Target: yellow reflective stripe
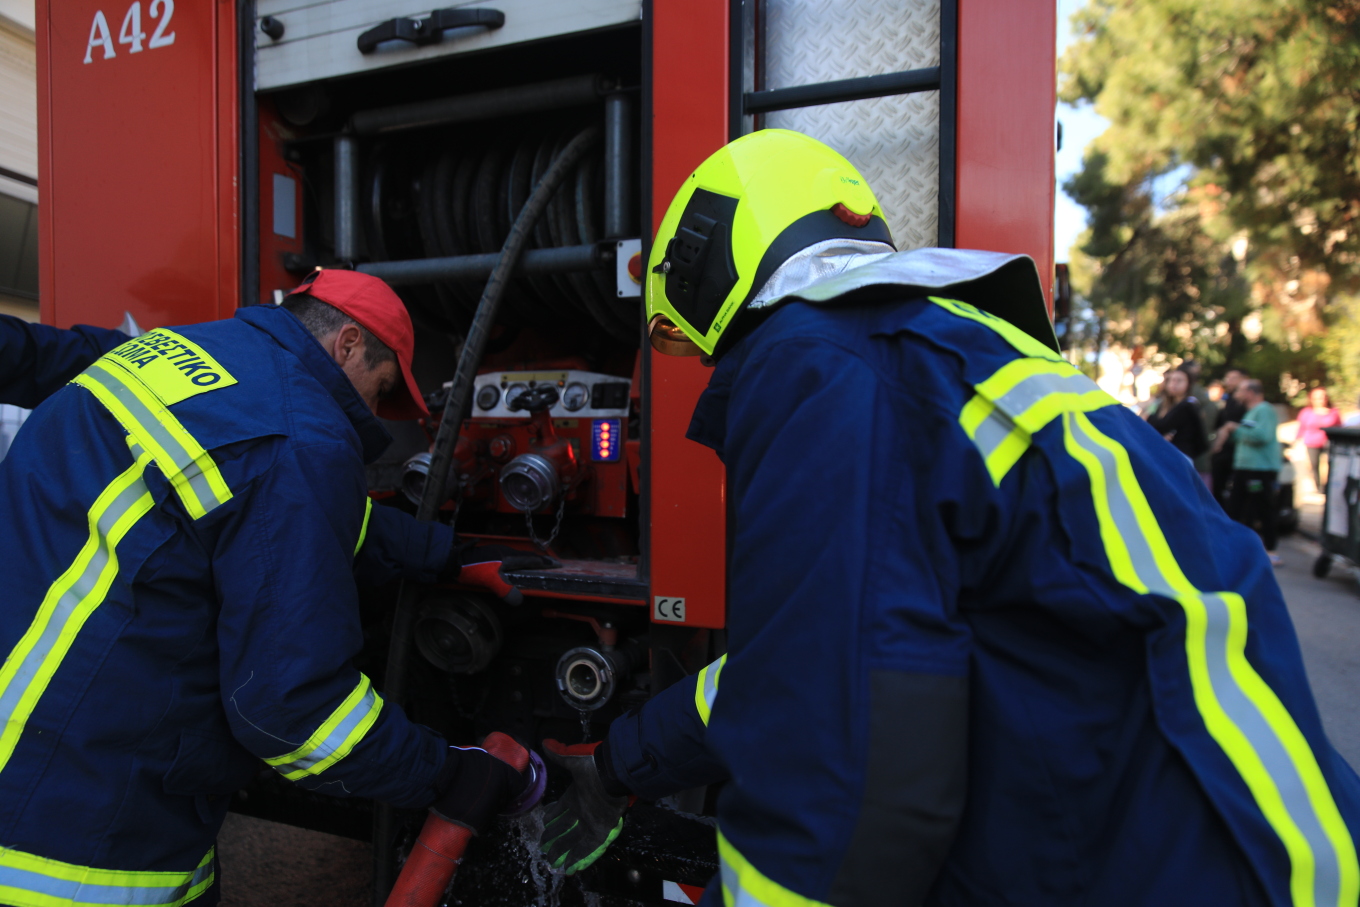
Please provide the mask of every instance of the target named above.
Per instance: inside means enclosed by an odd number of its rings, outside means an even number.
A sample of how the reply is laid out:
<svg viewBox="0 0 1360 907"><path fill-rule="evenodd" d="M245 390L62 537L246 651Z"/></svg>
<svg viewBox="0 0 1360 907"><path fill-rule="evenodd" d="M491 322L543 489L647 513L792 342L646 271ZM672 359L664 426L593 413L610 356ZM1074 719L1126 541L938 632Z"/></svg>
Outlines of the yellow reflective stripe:
<svg viewBox="0 0 1360 907"><path fill-rule="evenodd" d="M107 907L111 905L140 905L144 907L177 907L198 897L213 884L215 873L215 849L211 849L194 870L183 872L108 870L66 863L12 849L0 847L0 900L13 907Z"/></svg>
<svg viewBox="0 0 1360 907"><path fill-rule="evenodd" d="M360 681L350 694L305 743L292 752L263 760L290 781L307 776L319 774L349 754L377 720L384 701L376 692L367 676L360 674Z"/></svg>
<svg viewBox="0 0 1360 907"><path fill-rule="evenodd" d="M1010 362L975 387L976 394L961 411L959 423L978 448L994 483L999 486L1003 478L1029 447L1032 436L1061 414L1067 412L1086 412L1117 404L1115 400L1067 362L1021 357Z"/></svg>
<svg viewBox="0 0 1360 907"><path fill-rule="evenodd" d="M1339 812L1315 756L1287 709L1243 653L1249 634L1245 603L1238 593L1198 591L1183 573L1138 483L1125 448L1099 431L1085 414L1075 413L1063 416L1066 450L1088 473L1102 540L1116 580L1140 594L1156 594L1178 602L1186 617L1185 648L1194 700L1207 730L1239 773L1264 817L1283 844L1291 864L1290 888L1293 904L1311 907L1353 906L1360 897L1360 867L1351 835Z"/></svg>
<svg viewBox="0 0 1360 907"><path fill-rule="evenodd" d="M977 308L969 303L937 297L928 297L930 301L955 314L990 327L999 334L1013 347L1025 356L1064 362L1060 355L1046 345L1005 320Z"/></svg>
<svg viewBox="0 0 1360 907"><path fill-rule="evenodd" d="M1050 361L1022 358L1008 363L974 389L1008 414L1017 426L1032 435L1064 412L1087 412L1117 404L1116 400L1065 361Z"/></svg>
<svg viewBox="0 0 1360 907"><path fill-rule="evenodd" d="M162 472L171 482L192 519L197 519L231 499L232 495L214 461L147 386L120 366L100 360L72 381L91 391L129 433L149 452Z"/></svg>
<svg viewBox="0 0 1360 907"><path fill-rule="evenodd" d="M101 493L87 513L89 535L70 566L51 584L29 627L0 668L0 770L7 764L32 712L87 619L104 600L120 569L116 548L125 535L153 506L152 497L142 478L152 456L134 447L135 462L113 480Z"/></svg>
<svg viewBox="0 0 1360 907"><path fill-rule="evenodd" d="M1003 412L983 396L975 395L965 406L960 415L959 421L961 426L978 448L994 484L999 487L1004 477L1029 447L1031 440L1030 434L1021 429Z"/></svg>
<svg viewBox="0 0 1360 907"><path fill-rule="evenodd" d="M364 544L373 506L372 498L365 496L365 512L357 542L353 551L356 556Z"/></svg>
<svg viewBox="0 0 1360 907"><path fill-rule="evenodd" d="M727 657L725 653L717 660L701 669L696 679L695 694L695 705L702 722L706 727L709 722L713 704L716 698L720 676Z"/></svg>
<svg viewBox="0 0 1360 907"><path fill-rule="evenodd" d="M719 829L717 836L724 904L728 907L829 907L825 903L802 896L778 884L761 873L731 844Z"/></svg>

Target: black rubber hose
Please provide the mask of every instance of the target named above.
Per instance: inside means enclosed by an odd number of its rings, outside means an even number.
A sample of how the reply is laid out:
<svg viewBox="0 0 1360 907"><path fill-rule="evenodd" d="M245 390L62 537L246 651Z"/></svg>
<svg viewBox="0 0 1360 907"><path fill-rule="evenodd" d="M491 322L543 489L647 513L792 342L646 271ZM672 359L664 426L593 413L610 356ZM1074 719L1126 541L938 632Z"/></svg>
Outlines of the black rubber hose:
<svg viewBox="0 0 1360 907"><path fill-rule="evenodd" d="M427 480L417 514L418 520L432 521L448 495L448 481L453 452L461 426L462 419L500 302L532 229L563 180L573 172L578 162L600 139L600 130L592 125L575 136L553 160L515 220L486 285L466 337L435 440ZM416 613L410 585L403 583L398 594L382 693L389 703L404 705L406 668L411 648ZM374 838L374 905L381 907L394 883L392 851L395 813L391 805L375 803Z"/></svg>

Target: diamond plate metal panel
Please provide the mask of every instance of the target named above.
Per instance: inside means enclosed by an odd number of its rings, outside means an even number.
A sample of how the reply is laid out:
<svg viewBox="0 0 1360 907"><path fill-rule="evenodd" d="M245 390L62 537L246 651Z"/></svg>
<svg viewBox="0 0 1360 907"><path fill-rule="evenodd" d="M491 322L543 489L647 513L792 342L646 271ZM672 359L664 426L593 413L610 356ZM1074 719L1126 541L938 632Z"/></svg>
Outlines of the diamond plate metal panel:
<svg viewBox="0 0 1360 907"><path fill-rule="evenodd" d="M939 65L940 59L940 0L766 0L762 5L764 43L762 88L774 89ZM767 113L764 126L797 130L813 136L837 149L859 168L877 194L899 249L936 245L938 221L940 99L938 91Z"/></svg>

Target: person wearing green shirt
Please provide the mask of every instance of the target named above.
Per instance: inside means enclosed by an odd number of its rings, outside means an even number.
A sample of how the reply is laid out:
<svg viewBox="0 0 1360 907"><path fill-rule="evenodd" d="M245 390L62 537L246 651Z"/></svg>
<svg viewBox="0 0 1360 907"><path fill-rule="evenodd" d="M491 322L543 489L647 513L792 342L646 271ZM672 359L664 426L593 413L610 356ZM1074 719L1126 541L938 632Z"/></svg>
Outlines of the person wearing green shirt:
<svg viewBox="0 0 1360 907"><path fill-rule="evenodd" d="M1233 482L1228 513L1237 521L1257 530L1273 564L1278 565L1280 561L1274 553L1277 542L1277 526L1276 481L1282 462L1281 447L1277 438L1278 418L1273 406L1265 401L1263 385L1258 379L1248 379L1241 382L1234 394L1235 399L1245 407L1246 413L1240 421L1224 423L1219 432L1228 432L1235 443L1233 458Z"/></svg>

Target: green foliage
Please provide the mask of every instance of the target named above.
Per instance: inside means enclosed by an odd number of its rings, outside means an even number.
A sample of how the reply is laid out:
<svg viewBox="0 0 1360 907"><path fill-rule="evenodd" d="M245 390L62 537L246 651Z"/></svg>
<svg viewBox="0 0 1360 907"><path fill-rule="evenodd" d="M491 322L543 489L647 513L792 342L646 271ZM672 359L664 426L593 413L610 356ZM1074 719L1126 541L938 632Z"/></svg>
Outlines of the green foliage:
<svg viewBox="0 0 1360 907"><path fill-rule="evenodd" d="M1089 225L1070 261L1074 286L1106 320L1110 338L1129 346L1152 345L1166 358L1194 358L1212 367L1244 354L1247 348L1240 324L1250 310L1250 288L1228 250L1205 232L1196 208L1187 205L1159 215L1143 185L1122 185L1107 179L1108 157L1102 150L1088 152L1083 170L1064 183L1064 191L1089 210Z"/></svg>
<svg viewBox="0 0 1360 907"><path fill-rule="evenodd" d="M1075 41L1061 60L1060 97L1072 103L1090 102L1111 124L1087 152L1083 170L1062 187L1090 213L1090 227L1071 256L1074 287L1108 320L1110 336L1127 344L1151 344L1165 357L1194 356L1212 367L1228 363L1245 368L1274 388L1286 374L1285 391L1325 378L1360 391L1360 304L1349 298L1360 290L1360 0L1092 0L1072 18ZM1155 204L1152 187L1169 173L1189 174L1184 191ZM1324 317L1333 324L1325 340L1318 335L1328 294L1348 294L1344 307ZM1259 317L1260 333L1243 326Z"/></svg>
<svg viewBox="0 0 1360 907"><path fill-rule="evenodd" d="M1321 344L1321 360L1326 369L1326 382L1334 403L1344 406L1353 406L1360 397L1360 299L1350 297L1334 301L1332 308L1332 322Z"/></svg>
<svg viewBox="0 0 1360 907"><path fill-rule="evenodd" d="M1195 185L1215 188L1221 223L1204 225L1220 237L1245 229L1261 265L1284 273L1319 268L1350 289L1360 285L1360 134L1360 0L1093 0L1074 17L1074 33L1081 36L1062 58L1060 95L1069 102L1090 101L1112 124L1096 145L1107 157L1108 180L1128 187L1187 163L1196 169Z"/></svg>

